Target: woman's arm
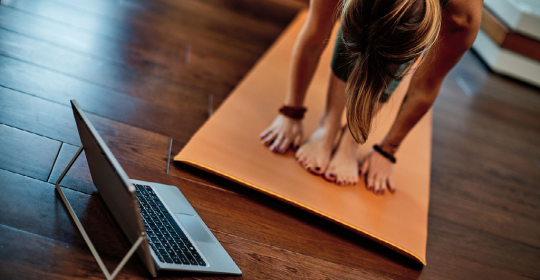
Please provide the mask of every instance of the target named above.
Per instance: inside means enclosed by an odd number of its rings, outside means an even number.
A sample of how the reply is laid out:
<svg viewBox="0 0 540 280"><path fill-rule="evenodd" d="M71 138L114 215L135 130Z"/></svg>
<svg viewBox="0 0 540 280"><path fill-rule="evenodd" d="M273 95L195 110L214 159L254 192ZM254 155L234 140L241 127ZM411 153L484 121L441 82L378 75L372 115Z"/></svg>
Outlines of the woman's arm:
<svg viewBox="0 0 540 280"><path fill-rule="evenodd" d="M451 0L443 11L443 21L440 36L435 44L428 52L413 77L407 93L394 123L384 140L380 143L380 147L386 152L392 155L396 153L404 138L429 109L432 105L438 94L443 81L448 72L457 64L465 52L472 46L479 29L481 17L482 1L478 0L471 1L467 0ZM383 192L387 185L392 192L396 188L392 180L392 163L377 153L371 153L364 162L361 171L362 175L367 173L367 185L377 192Z"/></svg>
<svg viewBox="0 0 540 280"><path fill-rule="evenodd" d="M293 50L288 88L284 104L291 106L303 106L305 95L318 64L320 57L326 46L336 19L337 6L340 0L310 0L309 14L298 37Z"/></svg>
<svg viewBox="0 0 540 280"><path fill-rule="evenodd" d="M290 75L285 98L284 105L296 107L302 107L304 103L305 95L318 64L320 57L328 42L336 19L336 15L339 0L311 0L308 17L296 41L293 51ZM271 146L271 150L280 153L285 153L291 144L296 148L301 144L303 135L301 121L291 119L279 114L274 121L266 130L261 133L260 137L265 144Z"/></svg>

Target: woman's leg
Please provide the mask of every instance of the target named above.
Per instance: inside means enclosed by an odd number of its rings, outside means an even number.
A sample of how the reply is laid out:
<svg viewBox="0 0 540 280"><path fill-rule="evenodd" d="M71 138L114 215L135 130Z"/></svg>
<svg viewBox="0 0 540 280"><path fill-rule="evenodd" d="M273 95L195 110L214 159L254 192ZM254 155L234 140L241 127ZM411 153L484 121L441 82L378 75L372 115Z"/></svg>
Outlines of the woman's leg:
<svg viewBox="0 0 540 280"><path fill-rule="evenodd" d="M340 80L331 70L327 92L327 100L324 112L317 129L312 135L299 149L296 154L297 161L305 167L308 171L318 175L324 174L327 168L337 133L339 132L341 119L345 103L345 91L346 83Z"/></svg>
<svg viewBox="0 0 540 280"><path fill-rule="evenodd" d="M324 175L324 179L334 182L339 185L353 185L358 183L359 165L357 159L357 149L358 145L352 136L348 127L344 127L342 131L341 139ZM382 107L383 103L377 103L374 109L373 113L374 117L381 107Z"/></svg>

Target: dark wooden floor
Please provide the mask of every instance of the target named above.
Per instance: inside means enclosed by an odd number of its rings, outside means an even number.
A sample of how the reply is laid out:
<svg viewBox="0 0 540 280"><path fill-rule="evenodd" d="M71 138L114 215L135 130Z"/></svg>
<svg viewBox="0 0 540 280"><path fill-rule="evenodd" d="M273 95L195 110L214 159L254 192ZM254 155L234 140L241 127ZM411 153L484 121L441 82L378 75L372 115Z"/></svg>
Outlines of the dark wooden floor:
<svg viewBox="0 0 540 280"><path fill-rule="evenodd" d="M54 190L53 184L80 144L69 104L69 98L76 98L105 139L131 178L177 184L243 271L246 279L283 279L292 278L327 279L540 279L540 91L534 88L488 73L472 53L468 53L447 79L434 108L432 171L427 256L428 265L423 267L388 249L319 218L230 182L185 166L172 164L167 174L169 143L173 141L173 154L178 152L208 117L210 107L215 110L300 9L307 7L307 2L298 0L152 0L3 0L0 6L0 279L45 279L104 278ZM99 198L89 176L85 159L81 157L63 182L64 190L109 268L114 267L129 246ZM150 277L134 258L121 273L120 279ZM199 274L165 273L161 278L205 277Z"/></svg>

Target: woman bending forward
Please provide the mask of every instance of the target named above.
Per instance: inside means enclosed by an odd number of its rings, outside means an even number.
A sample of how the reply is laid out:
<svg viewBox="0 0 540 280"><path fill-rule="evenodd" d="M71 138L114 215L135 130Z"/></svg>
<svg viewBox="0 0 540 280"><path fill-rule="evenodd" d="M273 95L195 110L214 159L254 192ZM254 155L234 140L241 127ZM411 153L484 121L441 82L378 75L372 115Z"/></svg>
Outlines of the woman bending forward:
<svg viewBox="0 0 540 280"><path fill-rule="evenodd" d="M393 178L393 164L401 143L407 134L429 109L436 98L444 78L473 43L479 29L482 5L482 0L343 0L311 0L308 17L296 41L291 62L291 72L283 107L271 125L260 135L263 141L273 152L284 153L290 148L297 149L296 159L307 171L340 185L357 184L360 174L365 176L367 188L377 194L384 194L386 188L395 193L396 187ZM336 11L341 13L340 26L331 67L326 105L317 129L304 144L303 139L302 119L305 109L303 105L305 94L335 23ZM396 119L387 135L363 161L360 168L356 158L357 145L365 143L371 129L371 119L390 97L402 77L408 73L414 63L424 52L423 58L414 74ZM340 129L341 114L346 106L347 129ZM336 151L332 152L334 141L340 135L340 139Z"/></svg>

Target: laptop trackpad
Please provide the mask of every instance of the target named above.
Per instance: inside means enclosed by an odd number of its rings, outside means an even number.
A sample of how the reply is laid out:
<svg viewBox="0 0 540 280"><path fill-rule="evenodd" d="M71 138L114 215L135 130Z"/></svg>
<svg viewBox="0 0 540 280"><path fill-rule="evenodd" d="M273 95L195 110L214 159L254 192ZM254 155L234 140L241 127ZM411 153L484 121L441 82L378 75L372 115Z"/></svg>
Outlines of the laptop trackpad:
<svg viewBox="0 0 540 280"><path fill-rule="evenodd" d="M218 243L217 242L204 226L198 217L179 213L175 213L177 218L188 233L195 241L214 243Z"/></svg>

